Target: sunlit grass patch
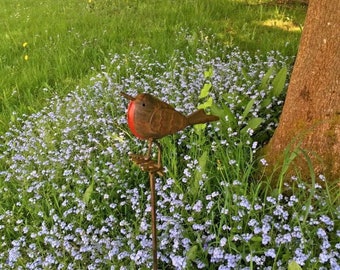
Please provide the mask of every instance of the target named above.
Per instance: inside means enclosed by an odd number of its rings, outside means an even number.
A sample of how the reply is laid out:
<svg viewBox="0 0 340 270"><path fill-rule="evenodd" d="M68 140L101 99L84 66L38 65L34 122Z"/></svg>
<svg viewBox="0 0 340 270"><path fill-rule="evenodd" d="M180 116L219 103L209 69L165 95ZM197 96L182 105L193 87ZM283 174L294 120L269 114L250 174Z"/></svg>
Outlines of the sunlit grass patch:
<svg viewBox="0 0 340 270"><path fill-rule="evenodd" d="M281 29L286 31L301 32L302 30L302 28L296 25L295 25L290 21L286 21L275 19L269 19L261 23L264 26L273 27Z"/></svg>

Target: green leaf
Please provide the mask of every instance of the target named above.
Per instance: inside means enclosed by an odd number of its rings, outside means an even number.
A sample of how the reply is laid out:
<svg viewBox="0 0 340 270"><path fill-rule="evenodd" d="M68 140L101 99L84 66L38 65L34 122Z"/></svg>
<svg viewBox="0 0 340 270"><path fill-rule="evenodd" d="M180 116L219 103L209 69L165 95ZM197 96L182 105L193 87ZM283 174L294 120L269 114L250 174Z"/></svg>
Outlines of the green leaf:
<svg viewBox="0 0 340 270"><path fill-rule="evenodd" d="M301 266L295 261L294 260L292 261L288 264L288 270L302 270Z"/></svg>
<svg viewBox="0 0 340 270"><path fill-rule="evenodd" d="M204 76L207 80L207 78L211 78L213 74L213 70L211 66L208 70L204 71Z"/></svg>
<svg viewBox="0 0 340 270"><path fill-rule="evenodd" d="M246 107L242 115L242 119L245 119L246 117L249 113L255 101L255 99L251 99L253 100L250 100L246 106Z"/></svg>
<svg viewBox="0 0 340 270"><path fill-rule="evenodd" d="M261 81L260 88L261 89L266 89L268 87L269 81L270 76L272 75L274 71L274 67L271 67L266 73L263 77Z"/></svg>
<svg viewBox="0 0 340 270"><path fill-rule="evenodd" d="M227 106L222 104L222 106L224 107L220 108L215 105L212 105L211 108L211 113L218 116L220 119L220 121L222 121L226 122L225 119L227 116L229 122L233 124L237 123L236 122L236 119L234 115L231 110Z"/></svg>
<svg viewBox="0 0 340 270"><path fill-rule="evenodd" d="M92 181L90 185L87 188L83 196L83 201L86 205L88 203L93 192L94 186L94 181Z"/></svg>
<svg viewBox="0 0 340 270"><path fill-rule="evenodd" d="M199 97L200 99L202 98L206 98L204 97L208 96L210 90L212 86L213 85L209 82L207 82L207 84L206 82L201 90Z"/></svg>
<svg viewBox="0 0 340 270"><path fill-rule="evenodd" d="M248 74L247 73L246 69L244 68L240 69L242 70L242 73L245 78L247 81L252 80Z"/></svg>
<svg viewBox="0 0 340 270"><path fill-rule="evenodd" d="M252 242L262 242L262 237L260 236L253 236L251 239Z"/></svg>
<svg viewBox="0 0 340 270"><path fill-rule="evenodd" d="M194 261L197 257L197 253L198 247L199 246L195 245L191 247L187 253L187 258L192 261Z"/></svg>
<svg viewBox="0 0 340 270"><path fill-rule="evenodd" d="M199 104L197 107L197 109L205 109L211 107L213 105L213 101L212 97L208 98L203 104ZM206 124L196 124L194 127L195 133L198 135L200 135L202 130L204 130L206 128Z"/></svg>
<svg viewBox="0 0 340 270"><path fill-rule="evenodd" d="M198 124L194 125L194 129L196 134L199 135L202 133L200 132L206 128L206 124L205 123L203 124Z"/></svg>
<svg viewBox="0 0 340 270"><path fill-rule="evenodd" d="M254 130L263 122L263 118L253 118L251 119L250 119L248 123L248 127Z"/></svg>
<svg viewBox="0 0 340 270"><path fill-rule="evenodd" d="M272 101L271 102L271 98L265 98L261 103L261 107L265 107L264 108L268 106Z"/></svg>
<svg viewBox="0 0 340 270"><path fill-rule="evenodd" d="M287 67L284 67L280 69L280 70L277 74L273 80L272 85L273 83L273 87L272 94L273 96L277 97L280 95L284 88L287 75Z"/></svg>
<svg viewBox="0 0 340 270"><path fill-rule="evenodd" d="M206 165L208 157L208 151L205 151L198 160L198 167L195 172L195 177L190 190L192 194L192 195L196 196L198 194L199 188L199 183L202 178L202 175L205 173L206 169Z"/></svg>
<svg viewBox="0 0 340 270"><path fill-rule="evenodd" d="M242 128L241 132L243 133L247 132L248 128L249 129L255 130L263 121L263 118L253 118L249 120L247 125L243 128Z"/></svg>
<svg viewBox="0 0 340 270"><path fill-rule="evenodd" d="M205 109L211 107L213 103L213 101L212 97L208 98L203 104L199 104L197 107L197 109Z"/></svg>

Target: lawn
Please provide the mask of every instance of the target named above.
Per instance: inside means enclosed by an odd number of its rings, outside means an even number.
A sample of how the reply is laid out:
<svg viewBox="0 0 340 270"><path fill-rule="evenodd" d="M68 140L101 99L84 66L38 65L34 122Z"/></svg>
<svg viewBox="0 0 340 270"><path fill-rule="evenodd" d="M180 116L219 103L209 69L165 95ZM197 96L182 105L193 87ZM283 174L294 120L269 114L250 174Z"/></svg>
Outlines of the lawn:
<svg viewBox="0 0 340 270"><path fill-rule="evenodd" d="M15 121L16 115L27 114L39 111L46 104L48 99L56 95L64 96L77 86L88 85L90 77L100 71L102 65L109 65L112 55L116 53L125 53L142 46L148 46L157 51L156 58L159 62L167 61L176 50L182 51L186 57L194 58L196 50L200 48L202 40L210 35L215 35L215 41L227 46L238 46L243 50L254 52L258 50L266 51L277 50L287 55L295 55L305 14L305 6L278 6L253 4L249 5L242 1L184 1L175 4L171 1L108 1L33 1L3 0L0 4L0 15L3 19L0 24L1 35L0 40L0 74L1 80L0 103L0 131L6 131L10 120Z"/></svg>
<svg viewBox="0 0 340 270"><path fill-rule="evenodd" d="M260 4L254 1L136 1L24 1L4 1L0 5L0 13L6 20L1 21L1 76L3 80L1 97L0 174L0 269L150 269L152 265L150 211L150 193L147 174L131 163L128 153L144 153L148 144L133 137L126 124L127 101L118 94L123 91L133 96L140 92L149 92L170 103L186 115L201 106L220 117L220 121L203 126L197 126L161 139L165 177L156 177L159 269L288 269L339 269L339 214L338 196L321 174L313 182L293 176L291 185L270 186L271 178L262 175L259 164L266 165L266 161L257 156L258 151L269 139L277 125L298 44L306 8L299 5Z"/></svg>

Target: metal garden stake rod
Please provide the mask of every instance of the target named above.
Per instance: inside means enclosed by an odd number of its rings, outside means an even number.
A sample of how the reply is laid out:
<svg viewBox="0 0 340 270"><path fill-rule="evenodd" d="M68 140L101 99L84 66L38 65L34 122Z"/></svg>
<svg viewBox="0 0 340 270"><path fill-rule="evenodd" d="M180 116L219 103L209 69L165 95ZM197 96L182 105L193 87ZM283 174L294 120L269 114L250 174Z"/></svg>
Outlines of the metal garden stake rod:
<svg viewBox="0 0 340 270"><path fill-rule="evenodd" d="M155 182L155 173L153 172L149 172L150 183L151 197L151 216L152 236L152 243L153 249L152 247L153 255L153 269L156 270L157 270L158 266L157 251L157 231L156 222L157 218L156 213L156 201Z"/></svg>
<svg viewBox="0 0 340 270"><path fill-rule="evenodd" d="M157 239L156 216L156 203L155 180L155 173L163 177L164 171L161 162L161 155L162 151L161 146L156 140L168 135L173 134L191 125L215 121L219 119L217 116L211 115L207 115L203 109L198 110L186 116L176 110L170 105L147 93L138 94L135 98L123 92L120 94L130 101L127 112L127 117L128 125L132 133L139 139L148 140L148 150L146 155L137 155L133 154L130 156L133 162L137 164L143 171L149 171L151 195L151 213L153 249L153 269L157 270ZM158 156L157 163L149 158L151 157L152 143L156 144L158 148Z"/></svg>

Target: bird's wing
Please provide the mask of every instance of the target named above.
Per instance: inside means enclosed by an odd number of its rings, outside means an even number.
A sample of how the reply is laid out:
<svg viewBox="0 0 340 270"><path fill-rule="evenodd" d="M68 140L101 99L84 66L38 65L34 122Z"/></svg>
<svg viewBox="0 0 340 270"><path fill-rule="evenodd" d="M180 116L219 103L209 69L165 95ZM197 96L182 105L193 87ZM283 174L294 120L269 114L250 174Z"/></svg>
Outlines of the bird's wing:
<svg viewBox="0 0 340 270"><path fill-rule="evenodd" d="M170 106L171 107L162 107L154 111L151 118L150 123L150 127L152 131L155 135L154 138L160 138L165 136L171 134L178 132L180 130L184 129L188 124L188 122L187 117L182 114L174 109Z"/></svg>

